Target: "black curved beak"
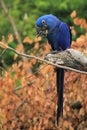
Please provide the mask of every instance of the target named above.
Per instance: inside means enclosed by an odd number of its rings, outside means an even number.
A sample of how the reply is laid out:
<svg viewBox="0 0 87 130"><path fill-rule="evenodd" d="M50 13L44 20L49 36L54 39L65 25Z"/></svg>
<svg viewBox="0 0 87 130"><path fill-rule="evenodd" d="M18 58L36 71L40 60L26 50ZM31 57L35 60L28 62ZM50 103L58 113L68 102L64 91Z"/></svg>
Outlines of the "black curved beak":
<svg viewBox="0 0 87 130"><path fill-rule="evenodd" d="M36 24L35 29L36 27L37 37L42 36L47 36L47 26L40 27L39 28Z"/></svg>

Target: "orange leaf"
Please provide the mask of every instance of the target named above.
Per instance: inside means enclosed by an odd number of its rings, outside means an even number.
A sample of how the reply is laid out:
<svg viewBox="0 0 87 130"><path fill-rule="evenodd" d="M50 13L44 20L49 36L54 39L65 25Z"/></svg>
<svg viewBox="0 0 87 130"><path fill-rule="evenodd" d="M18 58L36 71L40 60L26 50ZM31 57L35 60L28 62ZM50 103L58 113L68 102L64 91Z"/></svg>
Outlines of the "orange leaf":
<svg viewBox="0 0 87 130"><path fill-rule="evenodd" d="M38 49L39 47L39 43L37 42L36 44L35 42L34 49Z"/></svg>
<svg viewBox="0 0 87 130"><path fill-rule="evenodd" d="M70 14L71 19L72 18L76 17L77 14L75 10Z"/></svg>
<svg viewBox="0 0 87 130"><path fill-rule="evenodd" d="M23 43L27 43L32 44L33 42L32 38L31 40L28 36L24 38Z"/></svg>
<svg viewBox="0 0 87 130"><path fill-rule="evenodd" d="M15 39L14 38L12 34L9 34L8 37L8 41L11 42Z"/></svg>
<svg viewBox="0 0 87 130"><path fill-rule="evenodd" d="M34 42L38 42L41 41L42 38L40 37L36 37L34 40Z"/></svg>

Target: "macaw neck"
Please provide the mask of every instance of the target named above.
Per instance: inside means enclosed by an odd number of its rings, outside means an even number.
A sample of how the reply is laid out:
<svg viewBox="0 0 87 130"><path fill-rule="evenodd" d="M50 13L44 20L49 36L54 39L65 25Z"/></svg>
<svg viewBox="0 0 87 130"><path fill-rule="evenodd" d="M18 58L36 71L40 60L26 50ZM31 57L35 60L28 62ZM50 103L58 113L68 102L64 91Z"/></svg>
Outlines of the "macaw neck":
<svg viewBox="0 0 87 130"><path fill-rule="evenodd" d="M59 27L60 29L59 25L60 26L62 22L61 22L57 24L58 25L54 27L56 28L51 28L48 32L47 36L48 42L51 46L53 50L61 51L59 50L61 50L61 46L60 48L58 41L59 43Z"/></svg>
<svg viewBox="0 0 87 130"><path fill-rule="evenodd" d="M48 34L52 34L58 32L58 29L61 23L61 21L59 21L55 24L54 22L53 25L50 25L48 30Z"/></svg>

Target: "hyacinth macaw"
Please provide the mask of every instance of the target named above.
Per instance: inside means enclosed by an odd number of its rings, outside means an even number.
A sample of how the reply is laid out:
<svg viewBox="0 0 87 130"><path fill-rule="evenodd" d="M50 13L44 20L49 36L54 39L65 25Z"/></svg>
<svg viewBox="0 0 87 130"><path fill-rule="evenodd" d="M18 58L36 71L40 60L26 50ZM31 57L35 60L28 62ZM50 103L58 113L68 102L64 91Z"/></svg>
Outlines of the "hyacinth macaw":
<svg viewBox="0 0 87 130"><path fill-rule="evenodd" d="M54 51L62 51L68 49L66 48L70 48L71 42L71 33L70 29L67 24L58 19L57 17L51 14L47 14L49 15L45 15L38 18L36 22L36 26L37 36L43 36L43 35L47 37L49 43ZM64 81L64 69L58 68L57 68L56 72L57 92L58 96L57 109L57 124L58 124L60 116L63 115L63 97Z"/></svg>

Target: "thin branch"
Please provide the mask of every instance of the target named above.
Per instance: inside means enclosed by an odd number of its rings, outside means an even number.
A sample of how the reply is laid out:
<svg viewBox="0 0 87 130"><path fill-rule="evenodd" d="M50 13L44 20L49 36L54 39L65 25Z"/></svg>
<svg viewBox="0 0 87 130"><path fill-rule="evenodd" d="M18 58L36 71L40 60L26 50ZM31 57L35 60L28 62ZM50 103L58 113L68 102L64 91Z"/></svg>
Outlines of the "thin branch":
<svg viewBox="0 0 87 130"><path fill-rule="evenodd" d="M4 71L2 72L7 72L4 68L0 66L0 69Z"/></svg>
<svg viewBox="0 0 87 130"><path fill-rule="evenodd" d="M43 59L35 56L29 55L22 53L18 52L12 48L10 47L6 48L12 51L21 56L27 57L28 58L32 58L42 62L44 62L50 65L61 68L66 69L80 73L85 74L87 74L87 72L82 71L78 70L68 67L56 64L53 63L49 61Z"/></svg>
<svg viewBox="0 0 87 130"><path fill-rule="evenodd" d="M0 58L6 51L6 49L4 49L0 55Z"/></svg>
<svg viewBox="0 0 87 130"><path fill-rule="evenodd" d="M53 63L44 59L34 56L25 54L17 51L14 49L6 45L1 42L0 41L0 45L2 48L6 48L8 50L12 51L18 55L28 58L30 58L38 60L40 62L44 62L50 65L61 68L69 70L80 73L85 74L87 75L87 72L85 71L78 70L73 68L62 65L55 63Z"/></svg>
<svg viewBox="0 0 87 130"><path fill-rule="evenodd" d="M26 104L27 98L28 97L24 98L24 100L18 105L13 114L13 116L15 116L17 112L20 108L21 107L24 105L25 102Z"/></svg>
<svg viewBox="0 0 87 130"><path fill-rule="evenodd" d="M86 121L87 119L87 115L83 115L85 116L83 117L74 125L74 129L77 130L79 125L84 121Z"/></svg>
<svg viewBox="0 0 87 130"><path fill-rule="evenodd" d="M21 87L23 86L19 86L17 87L12 91L15 92L21 89L23 89L27 86ZM28 84L27 82L28 86L29 86L36 82L36 80L32 80L34 81L30 81Z"/></svg>
<svg viewBox="0 0 87 130"><path fill-rule="evenodd" d="M30 76L24 77L27 79L28 77L28 79L34 76L36 74L37 74L43 69L48 65L46 65L44 66L41 68L40 68L34 72L33 73L34 75L31 74Z"/></svg>
<svg viewBox="0 0 87 130"><path fill-rule="evenodd" d="M19 32L20 36L23 32L23 31L28 19L27 13L24 14L23 23L21 29Z"/></svg>
<svg viewBox="0 0 87 130"><path fill-rule="evenodd" d="M7 17L9 22L13 29L14 35L16 39L18 42L18 44L21 44L22 48L20 51L24 53L24 51L22 43L21 37L19 33L15 23L12 17L9 13L8 9L4 1L5 0L0 0L0 4L6 16ZM22 60L25 61L27 59L23 57Z"/></svg>
<svg viewBox="0 0 87 130"><path fill-rule="evenodd" d="M3 8L5 14L8 19L8 20L12 27L14 32L14 34L19 44L23 43L22 42L21 38L18 31L16 27L16 25L12 17L11 16L10 14L9 16L8 8L7 8L5 3L4 0L0 0L1 7Z"/></svg>

